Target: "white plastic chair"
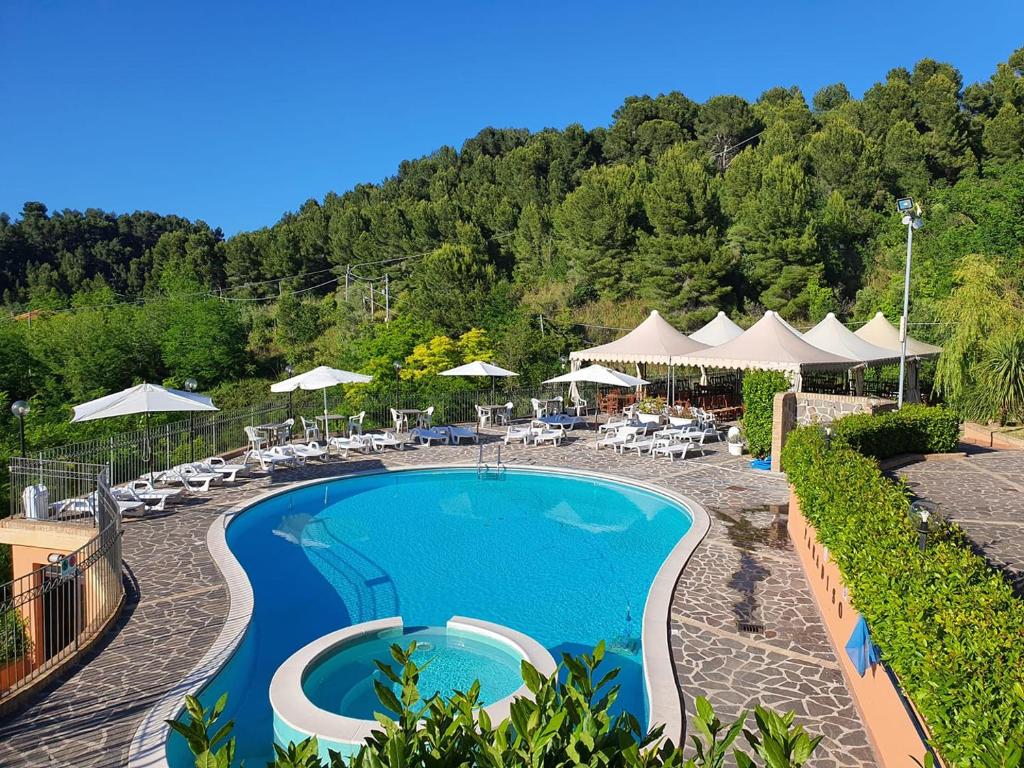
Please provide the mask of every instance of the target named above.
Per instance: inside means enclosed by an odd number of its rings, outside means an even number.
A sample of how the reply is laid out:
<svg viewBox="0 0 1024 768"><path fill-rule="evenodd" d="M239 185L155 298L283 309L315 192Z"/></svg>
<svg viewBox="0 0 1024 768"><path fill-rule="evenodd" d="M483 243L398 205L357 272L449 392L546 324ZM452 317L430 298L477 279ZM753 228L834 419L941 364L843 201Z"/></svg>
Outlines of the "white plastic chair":
<svg viewBox="0 0 1024 768"><path fill-rule="evenodd" d="M363 424L365 417L365 411L363 411L353 416L349 416L348 423L349 434L362 434L363 428Z"/></svg>
<svg viewBox="0 0 1024 768"><path fill-rule="evenodd" d="M303 427L305 440L319 440L320 436L320 430L314 419L313 421L308 420L304 417L300 417Z"/></svg>
<svg viewBox="0 0 1024 768"><path fill-rule="evenodd" d="M497 412L497 418L500 423L507 426L511 423L514 409L514 403L510 401L505 404L504 409Z"/></svg>
<svg viewBox="0 0 1024 768"><path fill-rule="evenodd" d="M429 406L417 416L417 427L428 429L432 427L432 419L435 408L434 406Z"/></svg>
<svg viewBox="0 0 1024 768"><path fill-rule="evenodd" d="M248 426L243 429L249 441L249 450L254 451L261 451L267 444L267 439L261 435L259 433L253 426Z"/></svg>
<svg viewBox="0 0 1024 768"><path fill-rule="evenodd" d="M488 426L491 422L491 413L490 409L486 409L479 405L475 405L478 420L481 427Z"/></svg>
<svg viewBox="0 0 1024 768"><path fill-rule="evenodd" d="M536 398L531 398L531 403L533 410L533 418L541 418L546 415L546 405Z"/></svg>
<svg viewBox="0 0 1024 768"><path fill-rule="evenodd" d="M390 411L396 432L405 432L408 425L408 419L406 414L402 413L392 407Z"/></svg>

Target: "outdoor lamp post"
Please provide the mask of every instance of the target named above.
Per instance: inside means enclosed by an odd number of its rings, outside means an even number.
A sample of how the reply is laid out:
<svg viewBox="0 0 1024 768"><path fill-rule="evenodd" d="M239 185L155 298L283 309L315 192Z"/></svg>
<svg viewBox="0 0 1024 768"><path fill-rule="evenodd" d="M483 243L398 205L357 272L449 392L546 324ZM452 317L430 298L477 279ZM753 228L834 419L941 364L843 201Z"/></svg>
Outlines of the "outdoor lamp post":
<svg viewBox="0 0 1024 768"><path fill-rule="evenodd" d="M25 441L24 418L30 411L30 406L28 402L23 400L17 400L12 404L11 409L12 414L18 417L19 421L20 449L20 453L21 457L25 457L26 450Z"/></svg>
<svg viewBox="0 0 1024 768"><path fill-rule="evenodd" d="M930 517L936 510L936 505L932 502L921 500L915 500L910 507L910 514L917 527L919 548L922 552L926 550L928 533L929 532L928 521Z"/></svg>
<svg viewBox="0 0 1024 768"><path fill-rule="evenodd" d="M294 418L293 413L293 390L289 390L288 395L288 402L287 417L290 419ZM294 369L292 365L288 364L285 368L286 377L290 377L293 375Z"/></svg>
<svg viewBox="0 0 1024 768"><path fill-rule="evenodd" d="M923 226L920 204L915 204L912 198L907 197L897 200L897 209L903 214L902 222L907 228L907 247L906 252L903 309L899 331L900 345L900 360L898 394L898 407L902 408L904 401L904 389L906 360L911 267L913 232Z"/></svg>
<svg viewBox="0 0 1024 768"><path fill-rule="evenodd" d="M193 412L189 410L189 426L190 462L195 462L195 442L194 427ZM198 383L195 378L190 377L184 381L185 390L191 393L196 391L198 387Z"/></svg>
<svg viewBox="0 0 1024 768"><path fill-rule="evenodd" d="M400 392L400 380L401 382L400 374L403 366L400 362L396 361L393 364L396 374L396 410L401 409Z"/></svg>

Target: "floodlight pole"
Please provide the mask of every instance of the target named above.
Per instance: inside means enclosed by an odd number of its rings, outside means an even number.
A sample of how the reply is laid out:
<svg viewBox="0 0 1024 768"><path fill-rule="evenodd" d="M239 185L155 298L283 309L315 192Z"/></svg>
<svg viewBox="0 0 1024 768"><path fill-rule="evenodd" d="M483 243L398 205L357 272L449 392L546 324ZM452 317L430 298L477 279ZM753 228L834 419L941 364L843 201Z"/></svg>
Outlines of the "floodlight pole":
<svg viewBox="0 0 1024 768"><path fill-rule="evenodd" d="M920 213L920 206L918 206L916 213L910 212L903 217L903 222L907 227L907 247L906 252L903 306L899 332L900 340L900 359L898 393L898 408L902 408L904 401L904 394L907 346L909 302L911 273L913 230L921 226Z"/></svg>

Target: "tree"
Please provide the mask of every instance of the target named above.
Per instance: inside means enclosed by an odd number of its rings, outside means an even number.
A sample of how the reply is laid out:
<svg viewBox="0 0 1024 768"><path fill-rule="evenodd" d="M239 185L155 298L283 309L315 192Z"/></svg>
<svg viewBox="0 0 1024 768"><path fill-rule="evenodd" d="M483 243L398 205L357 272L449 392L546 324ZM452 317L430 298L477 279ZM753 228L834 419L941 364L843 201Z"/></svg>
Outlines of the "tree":
<svg viewBox="0 0 1024 768"><path fill-rule="evenodd" d="M496 271L483 254L466 245L444 244L417 262L409 281L409 291L403 298L404 308L416 318L444 331L460 333L478 323L481 315L492 309L490 300L498 279Z"/></svg>
<svg viewBox="0 0 1024 768"><path fill-rule="evenodd" d="M851 97L846 85L840 82L828 85L820 89L814 94L812 102L814 111L818 113L827 112L836 108L850 101Z"/></svg>
<svg viewBox="0 0 1024 768"><path fill-rule="evenodd" d="M1012 103L1007 102L1001 107L996 115L984 125L983 145L990 156L999 161L1005 161L1019 159L1024 155L1024 117Z"/></svg>
<svg viewBox="0 0 1024 768"><path fill-rule="evenodd" d="M635 166L627 165L599 166L584 174L579 187L567 196L555 214L556 231L560 248L570 260L572 270L579 279L593 284L601 294L618 297L628 295L630 288L624 279L634 255L639 233L646 223L643 205L643 193L648 173L646 164L642 161Z"/></svg>
<svg viewBox="0 0 1024 768"><path fill-rule="evenodd" d="M695 126L696 135L701 144L716 156L719 167L724 169L735 154L741 143L745 143L761 130L761 125L748 102L737 96L714 96L700 106Z"/></svg>

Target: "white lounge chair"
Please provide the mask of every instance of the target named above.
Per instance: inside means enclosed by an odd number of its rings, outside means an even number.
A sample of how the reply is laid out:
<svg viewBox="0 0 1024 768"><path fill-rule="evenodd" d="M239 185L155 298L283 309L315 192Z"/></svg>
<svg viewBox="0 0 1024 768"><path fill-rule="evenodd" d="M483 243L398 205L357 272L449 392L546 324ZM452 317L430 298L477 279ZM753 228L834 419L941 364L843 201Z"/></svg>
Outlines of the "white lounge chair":
<svg viewBox="0 0 1024 768"><path fill-rule="evenodd" d="M464 440L468 440L479 443L479 437L477 433L472 430L456 426L451 425L440 428L447 431L451 443L458 445Z"/></svg>
<svg viewBox="0 0 1024 768"><path fill-rule="evenodd" d="M295 458L273 453L267 450L249 450L245 456L245 463L247 464L251 461L257 464L264 471L274 472L279 467L286 466L293 466L295 463Z"/></svg>
<svg viewBox="0 0 1024 768"><path fill-rule="evenodd" d="M668 456L672 462L677 458L685 459L687 453L693 450L693 444L686 442L670 442L663 443L654 447L651 452L652 458L661 455Z"/></svg>
<svg viewBox="0 0 1024 768"><path fill-rule="evenodd" d="M451 441L447 430L436 428L420 428L418 427L412 430L411 434L422 445L430 446L436 441L447 445Z"/></svg>
<svg viewBox="0 0 1024 768"><path fill-rule="evenodd" d="M599 433L607 431L613 432L618 430L623 427L634 426L631 420L624 418L618 418L620 419L610 420L603 424L599 425L598 430Z"/></svg>
<svg viewBox="0 0 1024 768"><path fill-rule="evenodd" d="M147 509L158 511L164 511L168 499L179 492L177 489L164 492L138 492L130 486L118 486L110 489L113 496L119 502L138 502Z"/></svg>
<svg viewBox="0 0 1024 768"><path fill-rule="evenodd" d="M599 450L606 447L614 449L623 444L629 441L634 440L640 429L634 426L623 426L615 431L596 441L596 448Z"/></svg>
<svg viewBox="0 0 1024 768"><path fill-rule="evenodd" d="M565 433L563 429L559 426L551 426L540 420L536 419L531 422L530 431L532 436L532 440L535 446L544 442L548 442L556 446L560 445Z"/></svg>
<svg viewBox="0 0 1024 768"><path fill-rule="evenodd" d="M530 428L525 426L515 426L510 424L504 437L504 443L507 445L513 442L521 442L525 445L529 444L532 438L532 433Z"/></svg>
<svg viewBox="0 0 1024 768"><path fill-rule="evenodd" d="M292 445L277 445L270 448L268 452L271 456L280 457L282 465L290 462L292 466L302 466L305 462L305 457L297 452Z"/></svg>
<svg viewBox="0 0 1024 768"><path fill-rule="evenodd" d="M365 435L355 435L348 437L339 436L331 438L328 444L328 450L336 450L344 458L348 458L349 452L354 451L362 453L366 453L373 449L372 440Z"/></svg>
<svg viewBox="0 0 1024 768"><path fill-rule="evenodd" d="M404 450L406 446L406 442L398 437L394 432L389 431L382 433L369 433L363 436L370 439L373 449L378 452L383 452L386 447L391 447L400 450Z"/></svg>
<svg viewBox="0 0 1024 768"><path fill-rule="evenodd" d="M579 416L564 414L554 414L538 419L552 427L558 427L564 430L571 430L577 426L586 424L586 420Z"/></svg>
<svg viewBox="0 0 1024 768"><path fill-rule="evenodd" d="M329 453L327 449L320 446L317 441L311 441L305 444L299 443L289 446L290 450L304 461L310 459L314 459L323 460L327 458Z"/></svg>
<svg viewBox="0 0 1024 768"><path fill-rule="evenodd" d="M615 447L619 453L624 453L628 450L635 450L638 456L650 451L660 442L651 437L641 437L640 439L636 439L626 441Z"/></svg>
<svg viewBox="0 0 1024 768"><path fill-rule="evenodd" d="M209 491L212 484L222 482L224 476L220 473L210 472L201 472L197 469L189 465L180 465L157 475L157 480L167 485L180 485L188 493L205 493Z"/></svg>
<svg viewBox="0 0 1024 768"><path fill-rule="evenodd" d="M227 482L236 482L240 474L248 474L249 468L244 462L229 462L221 457L214 456L208 458L202 463L209 468L209 471L218 472L224 475Z"/></svg>

